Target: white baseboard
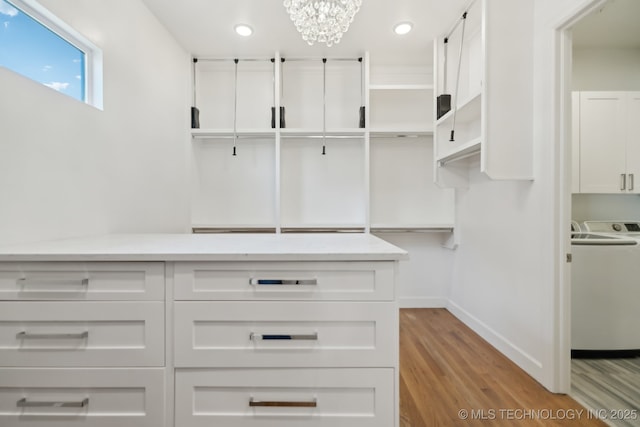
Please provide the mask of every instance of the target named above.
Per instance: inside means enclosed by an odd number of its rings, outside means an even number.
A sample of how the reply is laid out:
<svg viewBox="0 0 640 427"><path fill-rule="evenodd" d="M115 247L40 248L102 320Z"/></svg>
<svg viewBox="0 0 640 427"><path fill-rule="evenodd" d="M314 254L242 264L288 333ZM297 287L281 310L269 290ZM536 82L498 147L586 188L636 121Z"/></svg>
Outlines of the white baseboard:
<svg viewBox="0 0 640 427"><path fill-rule="evenodd" d="M446 298L432 297L399 297L399 308L446 308L448 304L448 300Z"/></svg>
<svg viewBox="0 0 640 427"><path fill-rule="evenodd" d="M446 308L455 316L485 340L533 377L539 381L543 374L542 363L524 351L474 316L453 302L449 300Z"/></svg>

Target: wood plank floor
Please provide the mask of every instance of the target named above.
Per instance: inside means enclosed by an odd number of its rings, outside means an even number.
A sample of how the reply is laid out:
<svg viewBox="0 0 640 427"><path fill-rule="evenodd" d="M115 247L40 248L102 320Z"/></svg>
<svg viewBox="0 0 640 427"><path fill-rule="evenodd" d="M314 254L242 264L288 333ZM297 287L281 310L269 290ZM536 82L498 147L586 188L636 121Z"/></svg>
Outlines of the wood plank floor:
<svg viewBox="0 0 640 427"><path fill-rule="evenodd" d="M598 427L607 426L569 396L550 393L512 362L477 335L445 309L401 309L400 314L400 383L401 427L462 426L466 427L481 426L563 426Z"/></svg>
<svg viewBox="0 0 640 427"><path fill-rule="evenodd" d="M609 423L616 427L640 427L640 357L634 358L612 359L572 359L572 386L571 395L579 402L596 411L605 410L604 414L608 414Z"/></svg>

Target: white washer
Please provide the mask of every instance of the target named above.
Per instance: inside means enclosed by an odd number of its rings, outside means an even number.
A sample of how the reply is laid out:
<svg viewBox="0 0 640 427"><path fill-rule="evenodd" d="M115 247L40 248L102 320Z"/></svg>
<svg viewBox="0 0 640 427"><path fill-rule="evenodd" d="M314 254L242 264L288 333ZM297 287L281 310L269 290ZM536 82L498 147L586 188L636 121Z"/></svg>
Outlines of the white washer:
<svg viewBox="0 0 640 427"><path fill-rule="evenodd" d="M572 353L574 357L630 356L640 354L640 222L632 221L585 221L580 228L581 232L572 234Z"/></svg>

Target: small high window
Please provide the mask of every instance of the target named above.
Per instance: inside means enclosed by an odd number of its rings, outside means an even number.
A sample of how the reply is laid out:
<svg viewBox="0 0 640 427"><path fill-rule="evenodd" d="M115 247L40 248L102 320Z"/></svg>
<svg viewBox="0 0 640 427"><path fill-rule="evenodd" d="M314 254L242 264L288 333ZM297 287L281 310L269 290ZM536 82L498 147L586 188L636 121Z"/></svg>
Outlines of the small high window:
<svg viewBox="0 0 640 427"><path fill-rule="evenodd" d="M99 50L74 30L53 15L33 0L0 0L0 65L14 71L66 95L101 108L100 88L98 88L97 67L101 54Z"/></svg>

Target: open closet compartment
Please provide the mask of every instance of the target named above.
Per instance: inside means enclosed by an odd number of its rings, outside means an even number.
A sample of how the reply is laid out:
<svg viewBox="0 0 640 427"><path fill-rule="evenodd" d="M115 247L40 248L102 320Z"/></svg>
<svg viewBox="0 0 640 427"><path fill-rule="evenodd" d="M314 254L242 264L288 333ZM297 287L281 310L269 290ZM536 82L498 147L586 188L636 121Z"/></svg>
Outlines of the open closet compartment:
<svg viewBox="0 0 640 427"><path fill-rule="evenodd" d="M372 232L448 232L453 229L454 207L454 192L450 189L441 189L433 183L433 114L434 102L433 69L426 65L410 65L394 63L378 63L371 61L369 69L369 88L370 130L369 134L370 198L370 227Z"/></svg>
<svg viewBox="0 0 640 427"><path fill-rule="evenodd" d="M199 232L235 231L266 232L275 232L277 227L275 198L276 194L276 131L270 127L272 108L275 104L275 67L270 58L227 58L219 59L197 58L194 79L194 97L198 102L200 129L191 129L192 143L192 200L191 213L193 230Z"/></svg>
<svg viewBox="0 0 640 427"><path fill-rule="evenodd" d="M442 94L451 94L451 110L438 119L434 113L434 169L436 182L442 187L467 187L470 169L477 168L491 179L510 180L533 180L532 144L533 138L533 35L533 0L515 2L508 0L473 0L460 14L449 31L434 40L434 82L436 97Z"/></svg>
<svg viewBox="0 0 640 427"><path fill-rule="evenodd" d="M433 182L433 109L434 101L433 70L431 65L371 64L368 53L350 58L294 58L276 53L270 58L234 58L197 59L193 103L200 111L200 128L190 129L192 153L192 227L194 232L271 232L451 232L454 221L454 194L452 189L442 189ZM281 111L286 111L286 120L281 121Z"/></svg>
<svg viewBox="0 0 640 427"><path fill-rule="evenodd" d="M362 105L362 67L360 58L286 58L287 74L283 93L287 103L289 128L280 129L281 232L306 232L341 231L364 232L367 226L365 131L360 125L360 113Z"/></svg>

